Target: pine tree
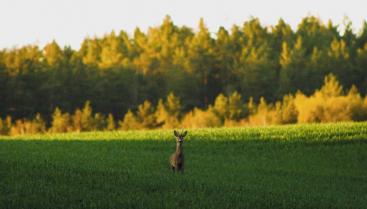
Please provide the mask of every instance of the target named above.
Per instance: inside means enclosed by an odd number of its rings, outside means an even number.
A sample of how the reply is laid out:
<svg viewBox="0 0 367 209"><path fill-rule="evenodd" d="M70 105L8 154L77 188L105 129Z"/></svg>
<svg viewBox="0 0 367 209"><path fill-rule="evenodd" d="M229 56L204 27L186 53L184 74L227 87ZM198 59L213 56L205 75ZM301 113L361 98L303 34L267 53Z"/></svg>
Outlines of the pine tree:
<svg viewBox="0 0 367 209"><path fill-rule="evenodd" d="M145 100L144 103L138 106L137 117L139 122L141 122L142 127L145 129L151 129L156 127L156 118L154 113L154 109L151 103L147 100Z"/></svg>
<svg viewBox="0 0 367 209"><path fill-rule="evenodd" d="M89 131L93 129L93 125L92 110L90 103L90 101L87 101L85 104L83 110L82 108L81 118L81 122L80 120L82 128L81 132L82 131Z"/></svg>
<svg viewBox="0 0 367 209"><path fill-rule="evenodd" d="M222 94L219 94L215 100L214 105L214 110L221 119L221 120L223 123L226 118L229 118L229 113L228 98Z"/></svg>
<svg viewBox="0 0 367 209"><path fill-rule="evenodd" d="M156 114L157 124L157 125L161 127L164 126L167 121L167 120L169 116L169 114L166 108L162 99L159 99L156 109L155 116Z"/></svg>
<svg viewBox="0 0 367 209"><path fill-rule="evenodd" d="M169 128L167 129L173 128L177 128L179 125L180 116L181 112L181 103L178 97L176 97L172 92L167 96L166 101L164 105L161 101L161 104L158 104L157 108L161 108L160 109L160 114L161 118L164 117L164 123L163 128ZM157 110L158 113L158 109Z"/></svg>
<svg viewBox="0 0 367 209"><path fill-rule="evenodd" d="M303 79L303 78L308 76L308 73L306 63L307 63L305 51L304 52L302 37L298 36L294 45L291 50L287 43L283 43L282 50L279 62L281 67L280 69L279 82L279 96L290 93L294 93L298 90L302 91L306 90L308 86L308 82Z"/></svg>
<svg viewBox="0 0 367 209"><path fill-rule="evenodd" d="M217 69L215 66L215 59L213 51L214 41L209 32L208 28L206 27L203 19L200 19L199 26L199 30L195 36L192 40L188 47L188 70L193 76L198 86L196 87L197 91L197 97L201 98L200 106L204 105L208 105L210 100L214 100L218 90L214 88L216 87L219 81L216 80Z"/></svg>
<svg viewBox="0 0 367 209"><path fill-rule="evenodd" d="M74 115L72 117L73 130L77 132L79 132L83 131L82 118L82 112L78 107L75 111Z"/></svg>
<svg viewBox="0 0 367 209"><path fill-rule="evenodd" d="M107 128L105 128L109 131L112 131L116 129L115 121L113 116L110 112L110 114L108 114L107 123Z"/></svg>
<svg viewBox="0 0 367 209"><path fill-rule="evenodd" d="M99 67L103 69L121 66L123 57L121 50L123 44L120 39L116 36L114 32L112 32L112 33L104 38L101 50L100 58Z"/></svg>
<svg viewBox="0 0 367 209"><path fill-rule="evenodd" d="M324 84L320 91L321 94L325 97L333 97L340 96L342 93L343 88L340 84L339 82L334 75L330 74L326 76L324 80Z"/></svg>
<svg viewBox="0 0 367 209"><path fill-rule="evenodd" d="M283 98L282 104L281 115L281 123L284 124L296 123L297 121L298 112L295 105L294 101L294 97L290 95L285 95Z"/></svg>
<svg viewBox="0 0 367 209"><path fill-rule="evenodd" d="M367 66L367 22L366 24L366 43L363 48L357 50L356 65L356 78L357 78L354 84L358 87L363 95L367 93L367 70L365 70L365 66Z"/></svg>
<svg viewBox="0 0 367 209"><path fill-rule="evenodd" d="M70 124L70 117L68 113L63 114L59 108L57 107L56 107L52 117L51 128L50 127L51 132L57 133L61 133L69 131L71 125Z"/></svg>
<svg viewBox="0 0 367 209"><path fill-rule="evenodd" d="M47 44L44 48L44 55L49 66L53 66L57 63L61 61L63 57L63 53L61 49L57 43L55 42L57 41L52 41L51 43Z"/></svg>
<svg viewBox="0 0 367 209"><path fill-rule="evenodd" d="M82 44L82 46L79 52L81 54L83 63L87 65L97 65L100 61L101 48L98 40L96 39L92 39L86 38Z"/></svg>
<svg viewBox="0 0 367 209"><path fill-rule="evenodd" d="M229 109L228 110L229 115L228 119L232 120L236 120L236 121L240 120L243 116L244 110L244 105L242 100L242 96L237 92L233 92L229 97L228 102Z"/></svg>
<svg viewBox="0 0 367 209"><path fill-rule="evenodd" d="M4 126L2 118L0 118L0 135L6 135L5 131L4 130Z"/></svg>
<svg viewBox="0 0 367 209"><path fill-rule="evenodd" d="M31 124L32 122L32 127L31 134L37 134L44 133L46 130L46 124L45 122L39 113L37 113L35 117L32 121Z"/></svg>
<svg viewBox="0 0 367 209"><path fill-rule="evenodd" d="M142 126L140 122L138 120L134 113L129 109L125 115L122 121L119 122L120 129L123 130L137 130L142 128Z"/></svg>
<svg viewBox="0 0 367 209"><path fill-rule="evenodd" d="M90 130L96 130L101 131L106 129L107 123L107 122L104 115L100 113L95 113L94 115L94 119L93 117L92 122Z"/></svg>

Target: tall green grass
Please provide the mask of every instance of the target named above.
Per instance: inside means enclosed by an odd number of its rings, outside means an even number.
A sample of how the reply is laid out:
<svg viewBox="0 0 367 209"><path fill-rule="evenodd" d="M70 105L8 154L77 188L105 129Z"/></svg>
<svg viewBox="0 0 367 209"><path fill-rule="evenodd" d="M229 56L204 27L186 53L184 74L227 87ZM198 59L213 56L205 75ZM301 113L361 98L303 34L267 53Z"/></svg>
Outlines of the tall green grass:
<svg viewBox="0 0 367 209"><path fill-rule="evenodd" d="M367 123L340 123L244 128L189 129L189 134L184 144L186 167L184 174L172 173L168 168L168 157L176 149L172 131L155 130L150 131L108 132L81 133L11 137L1 137L0 144L0 208L144 208L305 208L367 208Z"/></svg>
<svg viewBox="0 0 367 209"><path fill-rule="evenodd" d="M327 141L340 140L367 139L367 122L346 122L342 123L308 124L271 126L223 128L213 128L193 129L189 130L190 133L187 138L197 140L259 140L304 141ZM144 131L122 131L100 132L67 133L61 134L50 134L18 136L13 137L7 136L0 136L0 140L77 140L172 140L172 130L148 130Z"/></svg>

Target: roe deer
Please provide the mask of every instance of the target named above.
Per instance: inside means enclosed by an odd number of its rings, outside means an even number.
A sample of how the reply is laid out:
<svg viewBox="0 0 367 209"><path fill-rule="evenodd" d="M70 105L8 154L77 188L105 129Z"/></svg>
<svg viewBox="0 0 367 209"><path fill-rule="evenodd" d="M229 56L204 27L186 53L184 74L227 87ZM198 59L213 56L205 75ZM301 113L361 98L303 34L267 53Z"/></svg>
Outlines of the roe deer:
<svg viewBox="0 0 367 209"><path fill-rule="evenodd" d="M184 132L180 134L175 130L174 131L174 135L176 138L176 149L175 153L172 154L170 160L170 166L173 171L179 171L183 172L184 170L184 160L183 145L184 137L186 136L187 132L188 131L184 131Z"/></svg>

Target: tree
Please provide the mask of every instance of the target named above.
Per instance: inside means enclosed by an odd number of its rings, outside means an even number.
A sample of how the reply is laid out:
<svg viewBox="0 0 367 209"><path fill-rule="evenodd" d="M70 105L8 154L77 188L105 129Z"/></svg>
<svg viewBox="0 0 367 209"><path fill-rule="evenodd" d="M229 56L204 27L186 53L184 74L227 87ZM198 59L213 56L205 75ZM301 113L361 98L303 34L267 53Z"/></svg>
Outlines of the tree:
<svg viewBox="0 0 367 209"><path fill-rule="evenodd" d="M268 45L269 44L265 43L258 48L244 48L239 62L241 63L239 68L236 73L239 78L240 83L239 84L240 93L246 98L252 97L256 100L263 96L272 100L275 98L275 93L274 89L277 89L276 62L270 59L270 54L271 50Z"/></svg>
<svg viewBox="0 0 367 209"><path fill-rule="evenodd" d="M101 50L99 66L100 68L104 69L121 66L122 65L123 55L121 52L122 51L121 49L123 45L123 43L115 34L113 30L110 35L106 36L105 37L103 41L101 46Z"/></svg>
<svg viewBox="0 0 367 209"><path fill-rule="evenodd" d="M93 125L92 110L90 103L90 101L86 101L86 102L83 109L82 109L80 121L81 125L81 131L89 131L93 129Z"/></svg>
<svg viewBox="0 0 367 209"><path fill-rule="evenodd" d="M122 29L118 34L113 31L101 37L86 37L80 49L75 50L67 46L63 48L54 40L41 49L36 45L32 45L0 50L0 118L10 114L14 120L14 133L25 133L32 130L37 113L45 117L45 124L51 124L57 106L64 111L59 117L69 120L69 126L54 130L63 131L86 131L106 128L108 119L104 117L110 113L116 118L120 112L126 113L131 108L139 124L145 123L139 128L179 127L185 112L192 112L195 107L199 108L205 116L216 121L211 117L214 113L223 125L247 123L245 117L254 113L261 96L269 103L269 109L266 113L270 123L293 123L295 114L293 102L285 101L283 96L301 91L303 96L295 96L295 101L301 100L310 105L309 100L320 105L305 117L297 115L301 122L346 119L350 113L333 107L319 103L319 101L338 103L340 107L359 109L360 102L357 95L349 96L354 101L348 105L345 95L335 96L328 100L322 99L318 90L318 97L313 94L322 85L325 76L332 73L339 79L340 85L349 90L354 84L364 96L367 92L367 76L365 68L367 64L367 22L363 23L361 31L356 33L350 20L346 17L341 28L330 21L323 23L319 18L311 16L303 18L295 31L281 18L275 26L264 27L258 18L251 18L240 25L234 25L229 29L220 26L216 34L211 33L201 18L197 29L175 25L170 17L166 16L160 25L149 28L146 32L137 28L131 36ZM250 101L254 107L243 107L240 116L229 116L229 100L229 95L237 91L244 101ZM151 102L148 116L144 119L140 115L138 106L146 100ZM167 96L172 91L180 100L179 104L172 103L173 107L178 107L179 111L170 106ZM88 99L93 105L93 111L86 109L80 110ZM214 104L210 113L206 113L210 104ZM344 113L333 117L333 111ZM308 106L301 106L306 110Z"/></svg>
<svg viewBox="0 0 367 209"><path fill-rule="evenodd" d="M263 96L262 98L261 96L259 104L257 107L256 111L257 112L252 115L250 115L249 120L250 124L257 125L268 125L272 123L272 118L273 120L271 113L271 106L270 104L269 106Z"/></svg>
<svg viewBox="0 0 367 209"><path fill-rule="evenodd" d="M7 135L8 133L9 132L5 129L7 128L4 123L1 117L0 119L0 135Z"/></svg>
<svg viewBox="0 0 367 209"><path fill-rule="evenodd" d="M50 127L51 132L56 133L62 133L67 132L70 130L71 126L70 121L70 115L67 113L63 114L60 109L61 108L56 107L52 117L51 128Z"/></svg>
<svg viewBox="0 0 367 209"><path fill-rule="evenodd" d="M209 102L213 101L215 97L218 93L217 84L219 81L217 76L218 72L218 69L215 65L215 58L212 50L215 42L210 35L208 28L205 25L203 19L200 19L199 26L199 30L192 40L188 47L188 72L192 74L193 78L196 82L197 96L201 101L196 104L196 106L205 106L209 104Z"/></svg>
<svg viewBox="0 0 367 209"><path fill-rule="evenodd" d="M366 43L363 48L357 50L356 65L356 76L355 85L360 89L362 94L366 94L367 92L367 71L365 70L365 66L367 66L367 43Z"/></svg>
<svg viewBox="0 0 367 209"><path fill-rule="evenodd" d="M298 90L304 91L307 87L309 81L306 81L304 78L308 77L308 71L306 67L307 60L305 59L306 53L303 47L302 37L298 36L295 44L292 50L285 41L282 46L282 50L279 62L281 67L280 69L279 82L279 96L290 93L294 93ZM308 90L307 93L311 93Z"/></svg>
<svg viewBox="0 0 367 209"><path fill-rule="evenodd" d="M338 40L334 39L331 43L328 52L328 72L330 72L334 74L339 77L341 81L345 86L349 88L353 83L353 80L357 80L354 76L358 75L357 74L354 67L352 67L350 60L350 56L349 51L344 40Z"/></svg>
<svg viewBox="0 0 367 209"><path fill-rule="evenodd" d="M138 120L134 113L129 109L125 115L122 121L119 122L120 129L123 130L134 130L141 129L142 127L141 123Z"/></svg>
<svg viewBox="0 0 367 209"><path fill-rule="evenodd" d="M243 33L245 38L244 39L246 47L251 48L258 48L264 44L264 42L267 42L268 34L266 28L262 26L259 19L257 18L250 18L250 20L245 22L243 25L242 30Z"/></svg>
<svg viewBox="0 0 367 209"><path fill-rule="evenodd" d="M108 114L107 123L107 127L105 128L109 131L111 131L115 130L116 126L114 118L112 114Z"/></svg>
<svg viewBox="0 0 367 209"><path fill-rule="evenodd" d="M181 107L180 100L172 93L171 93L167 96L165 104L163 100L159 100L155 113L157 122L160 125L164 128L175 128L179 126L179 119L181 112Z"/></svg>
<svg viewBox="0 0 367 209"><path fill-rule="evenodd" d="M44 133L46 130L46 126L45 122L39 113L37 113L35 117L32 121L32 127L30 133L31 134L37 134Z"/></svg>
<svg viewBox="0 0 367 209"><path fill-rule="evenodd" d="M285 95L283 98L282 104L281 115L281 123L284 124L296 123L297 121L298 112L295 105L294 101L294 97L290 95Z"/></svg>
<svg viewBox="0 0 367 209"><path fill-rule="evenodd" d="M57 63L61 61L63 57L63 53L61 49L58 44L57 44L55 40L45 46L44 49L44 56L46 59L47 63L49 66L53 66Z"/></svg>
<svg viewBox="0 0 367 209"><path fill-rule="evenodd" d="M227 94L235 90L235 86L232 84L237 81L232 72L236 65L236 59L238 59L238 54L240 50L238 50L239 47L237 46L235 41L230 39L232 38L229 33L224 27L220 27L217 33L215 43L213 47L213 52L215 59L215 68L219 68L218 69L215 76L219 78L217 82L218 89L216 90Z"/></svg>
<svg viewBox="0 0 367 209"><path fill-rule="evenodd" d="M95 113L93 119L92 117L92 122L90 130L97 130L101 131L106 129L107 123L106 119L104 115L100 113Z"/></svg>
<svg viewBox="0 0 367 209"><path fill-rule="evenodd" d="M97 65L100 61L101 48L98 40L96 39L92 39L86 38L83 42L81 48L79 52L81 54L83 63L87 65Z"/></svg>
<svg viewBox="0 0 367 209"><path fill-rule="evenodd" d="M244 105L242 100L242 96L237 92L233 92L229 97L228 102L229 107L228 110L228 119L237 121L242 118L244 111Z"/></svg>
<svg viewBox="0 0 367 209"><path fill-rule="evenodd" d="M143 129L151 129L156 127L156 118L154 113L154 109L151 103L147 100L145 100L144 103L138 106L137 117L138 120L141 124Z"/></svg>
<svg viewBox="0 0 367 209"><path fill-rule="evenodd" d="M165 106L162 99L159 99L156 110L155 114L157 119L157 122L158 126L162 126L166 123L167 119L169 116Z"/></svg>
<svg viewBox="0 0 367 209"><path fill-rule="evenodd" d="M228 102L228 98L222 94L219 94L215 100L213 110L214 108L214 110L221 120L222 122L223 123L226 118L228 118L229 113Z"/></svg>
<svg viewBox="0 0 367 209"><path fill-rule="evenodd" d="M333 97L340 96L342 93L343 88L340 84L339 82L334 75L330 74L326 76L324 80L324 84L320 90L320 93L325 97Z"/></svg>
<svg viewBox="0 0 367 209"><path fill-rule="evenodd" d="M313 16L309 16L309 17L304 18L298 26L298 30L296 31L296 35L300 37L302 37L303 43L303 48L306 54L310 54L311 53L313 48L316 47L321 48L319 49L327 48L329 44L333 39L337 39L340 37L337 30L337 27L333 25L331 21L329 21L328 25L326 25L318 18Z"/></svg>
<svg viewBox="0 0 367 209"><path fill-rule="evenodd" d="M211 106L210 108L209 106L208 110L204 111L198 108L196 108L185 115L182 122L182 126L188 128L196 128L213 127L217 127L221 125L222 124L219 117L216 115Z"/></svg>
<svg viewBox="0 0 367 209"><path fill-rule="evenodd" d="M274 50L275 59L279 55L282 50L284 44L291 45L293 45L294 41L294 33L292 30L290 25L286 23L283 19L279 19L278 24L273 27L272 28L272 33L270 34L272 38L272 47Z"/></svg>
<svg viewBox="0 0 367 209"><path fill-rule="evenodd" d="M73 130L77 132L79 132L83 131L82 118L82 112L78 107L75 111L74 115L72 117Z"/></svg>

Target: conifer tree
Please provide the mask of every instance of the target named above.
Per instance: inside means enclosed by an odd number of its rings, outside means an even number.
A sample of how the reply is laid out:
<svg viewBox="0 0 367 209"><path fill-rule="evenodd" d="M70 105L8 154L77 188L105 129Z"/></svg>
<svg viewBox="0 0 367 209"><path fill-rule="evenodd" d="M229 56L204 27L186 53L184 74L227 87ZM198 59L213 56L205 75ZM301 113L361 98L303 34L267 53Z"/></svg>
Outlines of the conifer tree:
<svg viewBox="0 0 367 209"><path fill-rule="evenodd" d="M112 113L108 114L107 123L107 127L105 128L109 131L112 131L116 129L116 126L114 118L112 114L110 114Z"/></svg>
<svg viewBox="0 0 367 209"><path fill-rule="evenodd" d="M57 41L52 41L51 43L47 44L44 48L44 55L49 66L53 66L57 63L61 61L63 57L63 53L61 49L57 43L55 42Z"/></svg>
<svg viewBox="0 0 367 209"><path fill-rule="evenodd" d="M100 113L95 113L93 119L92 117L92 121L91 125L90 130L98 130L100 131L105 129L107 125L107 122L104 115Z"/></svg>
<svg viewBox="0 0 367 209"><path fill-rule="evenodd" d="M46 124L45 122L39 113L37 113L35 117L32 121L32 134L38 134L46 132Z"/></svg>
<svg viewBox="0 0 367 209"><path fill-rule="evenodd" d="M138 120L134 113L129 109L125 115L122 121L119 122L119 126L121 130L137 130L142 128L142 126L140 122Z"/></svg>
<svg viewBox="0 0 367 209"><path fill-rule="evenodd" d="M92 112L92 108L90 104L90 101L86 101L86 102L82 110L81 117L81 130L84 131L89 131L93 129L93 123Z"/></svg>
<svg viewBox="0 0 367 209"><path fill-rule="evenodd" d="M51 128L50 127L51 132L57 133L61 133L69 131L70 127L70 117L68 113L64 113L64 115L61 111L60 108L56 107L52 117Z"/></svg>
<svg viewBox="0 0 367 209"><path fill-rule="evenodd" d="M167 96L165 104L163 100L159 100L156 110L155 114L158 125L160 125L164 128L175 128L179 126L179 123L181 111L181 106L180 101L172 92Z"/></svg>
<svg viewBox="0 0 367 209"><path fill-rule="evenodd" d="M223 122L227 118L229 118L229 111L228 102L228 98L222 94L219 94L215 100L214 105L214 110Z"/></svg>
<svg viewBox="0 0 367 209"><path fill-rule="evenodd" d="M147 100L145 100L144 103L138 106L137 116L138 120L141 124L144 129L151 129L156 127L156 117L154 113L154 109L151 103Z"/></svg>
<svg viewBox="0 0 367 209"><path fill-rule="evenodd" d="M5 135L8 133L5 133L4 128L4 126L2 118L0 118L0 135Z"/></svg>
<svg viewBox="0 0 367 209"><path fill-rule="evenodd" d="M73 116L72 117L73 130L77 132L79 132L83 131L82 118L82 112L78 107L75 111Z"/></svg>
<svg viewBox="0 0 367 209"><path fill-rule="evenodd" d="M229 106L228 112L229 116L228 119L233 120L238 120L242 118L244 111L244 105L242 100L242 96L237 92L234 92L229 96L228 101L228 108Z"/></svg>

